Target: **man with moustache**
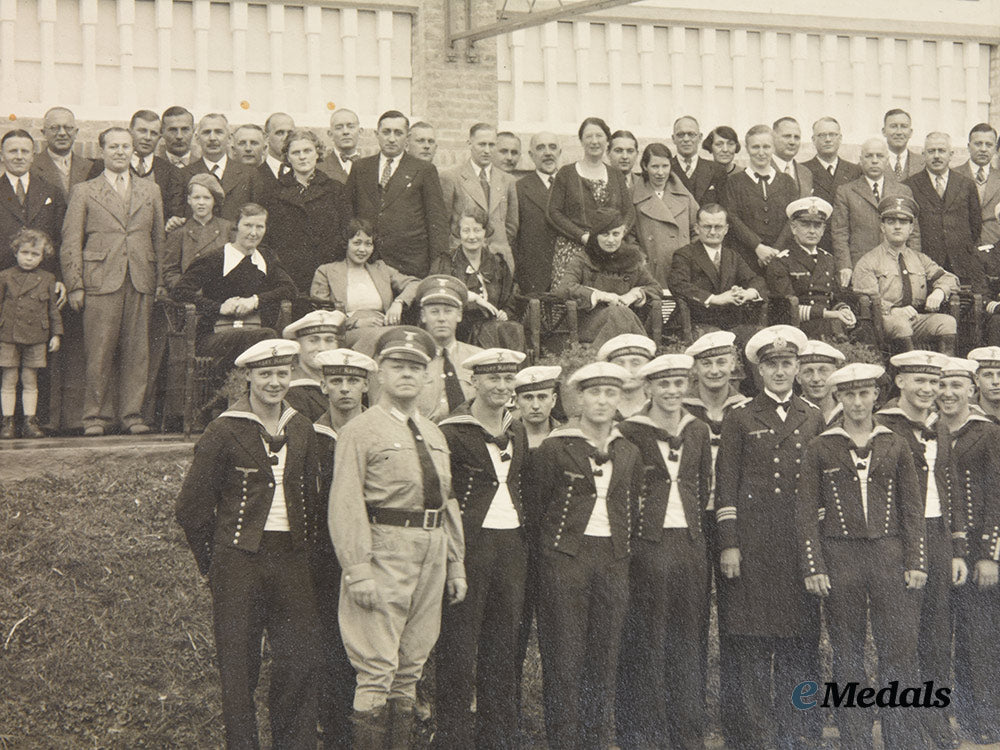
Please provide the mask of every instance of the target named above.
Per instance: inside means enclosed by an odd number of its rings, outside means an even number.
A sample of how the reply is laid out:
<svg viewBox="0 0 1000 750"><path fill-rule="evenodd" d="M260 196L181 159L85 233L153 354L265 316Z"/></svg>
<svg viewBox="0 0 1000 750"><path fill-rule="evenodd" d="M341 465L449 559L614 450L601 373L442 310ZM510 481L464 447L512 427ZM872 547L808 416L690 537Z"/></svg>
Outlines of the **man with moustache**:
<svg viewBox="0 0 1000 750"><path fill-rule="evenodd" d="M813 193L813 180L811 171L803 165L795 161L794 157L798 154L801 146L801 129L798 122L794 118L785 116L775 121L772 126L775 136L774 165L778 172L788 175L796 184L801 199Z"/></svg>
<svg viewBox="0 0 1000 750"><path fill-rule="evenodd" d="M548 292L551 285L552 267L556 238L556 234L546 220L545 214L553 177L559 166L561 148L555 133L541 132L531 136L529 155L535 170L516 181L516 189L519 222L515 242L512 247L515 279L523 295L535 295Z"/></svg>
<svg viewBox="0 0 1000 750"><path fill-rule="evenodd" d="M194 119L192 113L183 107L175 105L167 108L161 116L163 139L163 155L172 165L182 170L194 160L191 148L194 134Z"/></svg>
<svg viewBox="0 0 1000 750"><path fill-rule="evenodd" d="M878 206L882 199L888 197L913 197L909 186L889 178L886 173L887 157L886 145L881 139L873 138L864 142L861 147L860 165L863 175L858 178L837 187L831 222L832 248L841 286L846 287L849 283L855 266L862 256L883 241ZM916 224L907 245L920 253L920 228Z"/></svg>
<svg viewBox="0 0 1000 750"><path fill-rule="evenodd" d="M671 162L671 169L679 178L701 207L709 203L722 202L722 185L725 179L725 171L712 161L700 158L699 151L702 139L698 121L690 116L682 116L674 122L672 138L675 148L675 154Z"/></svg>
<svg viewBox="0 0 1000 750"><path fill-rule="evenodd" d="M46 139L46 148L34 158L31 170L43 180L62 191L64 201L68 201L70 191L73 186L90 178L92 160L76 155L72 149L79 131L73 112L64 107L58 106L50 109L45 113L42 126L42 131Z"/></svg>
<svg viewBox="0 0 1000 750"><path fill-rule="evenodd" d="M357 147L360 133L360 125L358 117L351 109L336 109L330 117L330 125L327 132L334 147L328 151L323 161L318 164L317 168L342 184L345 184L353 166L354 161L360 157Z"/></svg>
<svg viewBox="0 0 1000 750"><path fill-rule="evenodd" d="M796 379L802 391L803 400L817 407L822 413L825 425L829 427L842 416L842 406L835 398L831 387L828 383L829 378L835 370L844 364L846 358L842 352L822 340L808 340L799 357L800 368Z"/></svg>
<svg viewBox="0 0 1000 750"><path fill-rule="evenodd" d="M905 110L895 108L887 111L884 116L882 132L888 149L889 156L887 176L890 181L901 182L924 169L924 157L909 149L908 145L913 133L911 117Z"/></svg>
<svg viewBox="0 0 1000 750"><path fill-rule="evenodd" d="M263 193L256 176L256 170L229 156L230 128L226 117L218 112L203 116L198 124L195 139L201 150L201 158L190 163L182 172L185 183L194 175L207 172L219 179L225 193L220 215L236 224L240 209L245 204L258 201Z"/></svg>
<svg viewBox="0 0 1000 750"><path fill-rule="evenodd" d="M244 164L255 169L263 163L266 146L264 130L258 124L250 123L239 126L233 133L233 152L235 157Z"/></svg>
<svg viewBox="0 0 1000 750"><path fill-rule="evenodd" d="M285 162L283 152L286 139L295 127L293 119L285 113L280 112L270 114L265 122L264 133L265 148L262 161L247 165L253 167L259 190L257 200L266 205L270 199L270 194L279 189L278 179L291 169Z"/></svg>
<svg viewBox="0 0 1000 750"><path fill-rule="evenodd" d="M937 399L938 414L952 436L957 482L956 502L966 505L971 582L952 591L955 645L955 713L962 728L971 734L977 744L988 744L1000 741L1000 729L995 722L1000 710L1000 701L994 688L995 675L1000 671L1000 655L996 649L1000 639L1000 594L997 587L1000 552L1000 451L1000 427L971 406L976 370L982 365L975 360L950 358L941 372L941 390Z"/></svg>
<svg viewBox="0 0 1000 750"><path fill-rule="evenodd" d="M421 120L412 125L407 141L406 152L423 161L432 163L438 147L435 128L429 123Z"/></svg>
<svg viewBox="0 0 1000 750"><path fill-rule="evenodd" d="M995 423L1000 424L1000 347L994 346L974 348L967 355L969 359L978 362L978 367L975 374L975 381L977 394L973 400L972 405L980 410Z"/></svg>
<svg viewBox="0 0 1000 750"><path fill-rule="evenodd" d="M637 138L628 130L617 130L612 135L608 147L608 156L612 167L618 169L623 174L627 188L632 189L635 182L636 173L635 168L639 155Z"/></svg>

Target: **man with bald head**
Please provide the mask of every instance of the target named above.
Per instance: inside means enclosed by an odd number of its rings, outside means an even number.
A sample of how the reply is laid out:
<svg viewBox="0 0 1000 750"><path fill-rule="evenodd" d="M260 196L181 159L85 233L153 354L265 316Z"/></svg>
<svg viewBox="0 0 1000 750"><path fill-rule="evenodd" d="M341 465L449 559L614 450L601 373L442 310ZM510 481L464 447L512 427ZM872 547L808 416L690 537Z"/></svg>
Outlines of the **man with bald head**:
<svg viewBox="0 0 1000 750"><path fill-rule="evenodd" d="M974 181L949 168L953 152L949 135L933 131L926 136L924 149L925 169L903 180L911 189L919 208L918 220L921 233L922 251L941 266L959 276L964 284L972 283L972 279L963 278L968 255L973 252L979 242L982 219L978 192Z"/></svg>
<svg viewBox="0 0 1000 750"><path fill-rule="evenodd" d="M699 149L703 139L696 118L686 115L677 119L674 124L672 138L676 152L671 161L671 168L695 199L699 206L719 202L721 195L721 185L725 174L724 169L711 160L702 159L699 155Z"/></svg>
<svg viewBox="0 0 1000 750"><path fill-rule="evenodd" d="M317 168L342 184L346 183L355 159L360 157L357 147L360 133L360 123L356 113L348 109L336 109L331 116L328 134L333 144L333 148L328 151Z"/></svg>
<svg viewBox="0 0 1000 750"><path fill-rule="evenodd" d="M181 172L185 186L193 175L204 173L213 174L221 183L226 196L221 211L221 216L236 224L240 207L247 203L260 201L266 191L259 184L256 170L229 156L230 126L225 114L211 113L201 118L195 131L195 140L201 150L201 157L191 163ZM174 227L168 225L168 231Z"/></svg>
<svg viewBox="0 0 1000 750"><path fill-rule="evenodd" d="M418 121L411 126L407 142L406 151L417 158L432 163L434 159L438 146L436 139L436 132L433 126L425 121Z"/></svg>
<svg viewBox="0 0 1000 750"><path fill-rule="evenodd" d="M72 111L64 107L56 106L45 112L42 129L46 139L46 148L35 158L31 167L31 173L36 174L46 182L60 189L63 195L64 201L68 199L70 189L75 185L88 179L93 165L92 161L73 153L73 146L79 131Z"/></svg>
<svg viewBox="0 0 1000 750"><path fill-rule="evenodd" d="M552 265L556 238L556 234L546 220L546 209L553 176L559 167L561 148L557 136L550 132L541 132L532 136L529 146L529 156L534 166L534 171L520 178L515 185L517 197L519 222L516 241L513 246L515 277L522 293L530 295L546 293L551 285Z"/></svg>
<svg viewBox="0 0 1000 750"><path fill-rule="evenodd" d="M908 186L890 178L887 173L888 150L884 141L879 138L872 138L862 143L860 167L863 176L837 187L831 223L833 251L842 286L847 286L856 263L866 253L882 242L881 222L877 207L880 200L885 197L903 196L913 198L912 192ZM915 226L907 245L916 252L921 252L919 227Z"/></svg>

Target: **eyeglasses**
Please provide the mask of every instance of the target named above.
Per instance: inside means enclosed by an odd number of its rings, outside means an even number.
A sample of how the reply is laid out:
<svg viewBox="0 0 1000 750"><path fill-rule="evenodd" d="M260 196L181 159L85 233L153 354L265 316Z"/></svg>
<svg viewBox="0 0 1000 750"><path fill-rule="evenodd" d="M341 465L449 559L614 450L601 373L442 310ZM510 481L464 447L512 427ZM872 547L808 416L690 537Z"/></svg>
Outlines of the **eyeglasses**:
<svg viewBox="0 0 1000 750"><path fill-rule="evenodd" d="M697 226L703 231L707 233L715 233L724 232L728 228L728 224L716 225L709 225L698 223Z"/></svg>
<svg viewBox="0 0 1000 750"><path fill-rule="evenodd" d="M50 125L43 128L47 132L61 132L72 133L77 130L76 126L70 125Z"/></svg>
<svg viewBox="0 0 1000 750"><path fill-rule="evenodd" d="M701 135L697 132L687 131L681 131L679 132L675 132L674 135L676 138L683 139L694 139Z"/></svg>

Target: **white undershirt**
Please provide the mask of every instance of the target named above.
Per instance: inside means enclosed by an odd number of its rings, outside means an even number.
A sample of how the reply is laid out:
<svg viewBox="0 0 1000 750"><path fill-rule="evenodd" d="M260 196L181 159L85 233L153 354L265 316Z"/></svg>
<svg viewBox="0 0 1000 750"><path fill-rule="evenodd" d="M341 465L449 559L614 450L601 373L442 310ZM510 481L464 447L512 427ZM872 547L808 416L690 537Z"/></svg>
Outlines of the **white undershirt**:
<svg viewBox="0 0 1000 750"><path fill-rule="evenodd" d="M383 301L374 282L366 269L347 265L347 297L345 303L345 313L351 314L360 310L368 311L372 310L382 312Z"/></svg>
<svg viewBox="0 0 1000 750"><path fill-rule="evenodd" d="M868 480L871 457L871 453L866 459L860 459L857 455L855 450L851 448L851 458L854 463L860 487L863 513L866 525L868 522Z"/></svg>
<svg viewBox="0 0 1000 750"><path fill-rule="evenodd" d="M918 438L924 447L924 456L927 467L927 486L925 510L925 518L938 518L942 516L941 503L936 484L935 470L938 448L937 439L926 440Z"/></svg>
<svg viewBox="0 0 1000 750"><path fill-rule="evenodd" d="M683 447L674 451L677 461L670 461L671 450L668 442L661 441L656 442L671 480L665 515L662 528L684 528L688 527L679 490L679 468Z"/></svg>
<svg viewBox="0 0 1000 750"><path fill-rule="evenodd" d="M499 529L511 529L518 528L520 524L507 483L509 469L512 463L513 449L512 440L505 451L501 451L499 447L491 442L486 444L498 482L498 486L483 522L482 528ZM501 459L501 452L510 457L505 461Z"/></svg>
<svg viewBox="0 0 1000 750"><path fill-rule="evenodd" d="M271 467L274 478L274 491L272 501L264 527L264 531L290 531L283 485L283 475L287 450L287 445L284 445L276 454L268 452L269 456L277 456L278 462Z"/></svg>
<svg viewBox="0 0 1000 750"><path fill-rule="evenodd" d="M596 501L584 532L584 536L603 537L611 537L611 530L607 504L607 496L611 480L613 467L611 459L599 466L591 456L590 461L592 472L600 472L600 476L596 474L593 477L596 493Z"/></svg>

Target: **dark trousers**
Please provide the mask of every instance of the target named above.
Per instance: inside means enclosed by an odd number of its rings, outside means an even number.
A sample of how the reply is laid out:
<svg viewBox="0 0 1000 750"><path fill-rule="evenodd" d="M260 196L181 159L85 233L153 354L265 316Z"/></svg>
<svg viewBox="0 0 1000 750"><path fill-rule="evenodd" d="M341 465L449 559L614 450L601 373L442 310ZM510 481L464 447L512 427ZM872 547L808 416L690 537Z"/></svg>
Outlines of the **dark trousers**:
<svg viewBox="0 0 1000 750"><path fill-rule="evenodd" d="M522 529L482 529L467 549L465 561L468 589L465 600L457 605L444 605L441 633L436 648L437 730L434 745L441 748L514 748L517 741L517 708L518 682L517 647L523 606L524 584L527 571L527 550ZM471 714L473 695L476 701L476 715Z"/></svg>
<svg viewBox="0 0 1000 750"><path fill-rule="evenodd" d="M338 616L341 576L341 570L332 547L314 554L313 568L320 641L320 671L318 695L318 713L319 723L323 730L323 746L328 750L350 747L352 732L350 723L356 675L346 653L340 631Z"/></svg>
<svg viewBox="0 0 1000 750"><path fill-rule="evenodd" d="M670 747L679 750L703 750L703 740L705 683L701 646L705 625L705 602L708 597L708 579L704 539L692 540L686 528L664 530L659 542L638 540L630 564L630 597L621 650L615 711L619 745L623 748Z"/></svg>
<svg viewBox="0 0 1000 750"><path fill-rule="evenodd" d="M532 626L535 618L539 587L539 556L536 546L529 541L527 564L521 621L518 638L516 658L516 682L518 686L517 709L520 716L522 700L521 690L524 664L527 656L527 652Z"/></svg>
<svg viewBox="0 0 1000 750"><path fill-rule="evenodd" d="M822 546L831 586L830 594L823 602L833 653L833 677L842 690L847 682L867 684L864 661L868 614L878 656L879 674L875 687L882 687L897 679L901 690L906 687L917 687L917 613L922 595L920 591L906 589L904 581L904 563L902 543L898 537L874 540L858 539L847 540L826 539ZM844 708L833 711L839 728L842 750L871 750L873 745L872 729L876 708ZM920 747L920 732L911 708L888 708L881 711L883 734L886 750L903 750Z"/></svg>
<svg viewBox="0 0 1000 750"><path fill-rule="evenodd" d="M943 518L927 518L926 523L926 537L928 568L928 575L920 608L920 622L918 643L919 676L921 681L934 680L935 688L950 686L951 644L950 602L952 548L949 530ZM948 719L951 712L948 708L923 710L921 716L925 728L933 739L949 732Z"/></svg>
<svg viewBox="0 0 1000 750"><path fill-rule="evenodd" d="M970 581L952 591L952 604L955 617L955 689L952 695L954 709L961 725L975 736L986 735L994 742L1000 740L1000 695L996 688L997 677L1000 673L1000 587L981 588L971 580L970 570Z"/></svg>
<svg viewBox="0 0 1000 750"><path fill-rule="evenodd" d="M261 664L261 638L266 629L272 655L269 712L274 747L289 750L316 749L318 659L316 610L312 582L306 552L292 550L288 532L265 532L259 552L251 553L223 546L216 546L209 575L213 599L214 630L222 691L222 707L227 749L232 750L256 750L259 746L254 698Z"/></svg>
<svg viewBox="0 0 1000 750"><path fill-rule="evenodd" d="M612 736L611 718L620 641L628 598L628 558L615 559L611 537L584 537L575 556L544 549L540 559L540 593L537 610L539 645L542 659L544 708L548 745L551 750L573 750L604 749L610 744Z"/></svg>
<svg viewBox="0 0 1000 750"><path fill-rule="evenodd" d="M728 650L727 657L731 659L731 676L735 681L735 714L729 720L733 737L726 742L734 750L792 749L806 747L820 739L822 732L822 714L819 710L804 711L794 708L790 700L795 686L806 680L819 681L818 637L814 636L787 637L722 634L720 640Z"/></svg>

